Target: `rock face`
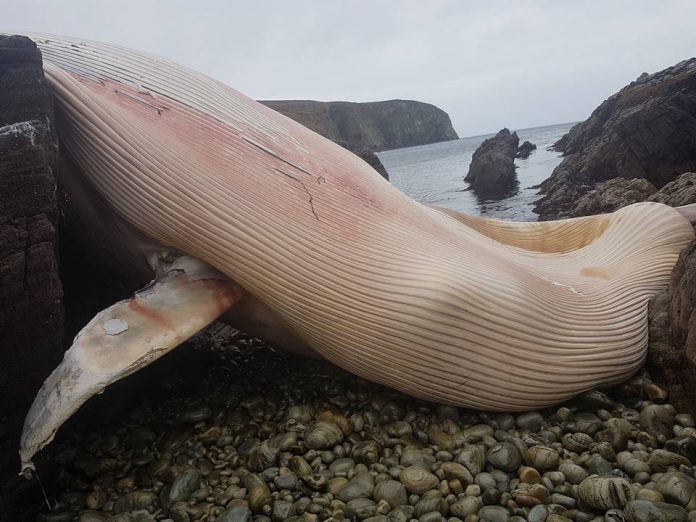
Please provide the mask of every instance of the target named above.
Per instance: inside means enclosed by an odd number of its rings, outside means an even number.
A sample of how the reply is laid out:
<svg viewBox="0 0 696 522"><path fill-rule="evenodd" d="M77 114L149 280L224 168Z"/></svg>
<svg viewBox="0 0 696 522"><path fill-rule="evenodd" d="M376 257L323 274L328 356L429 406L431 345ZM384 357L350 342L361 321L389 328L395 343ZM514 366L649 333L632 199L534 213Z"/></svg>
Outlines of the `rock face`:
<svg viewBox="0 0 696 522"><path fill-rule="evenodd" d="M62 353L63 327L62 291L58 273L57 252L57 228L58 213L54 172L57 158L57 141L54 131L52 97L47 87L42 68L41 55L32 41L24 37L0 37L0 361L0 397L5 397L0 424L0 497L7 501L2 513L10 520L24 520L30 513L14 513L13 505L22 497L26 498L25 505L41 505L40 493L34 499L34 487L17 479L17 444L24 414L41 383L59 361Z"/></svg>
<svg viewBox="0 0 696 522"><path fill-rule="evenodd" d="M363 103L341 102L322 102L307 100L284 100L280 101L260 101L265 105L289 117L314 131L354 152L363 150L378 151L400 148L458 139L449 117L444 111L430 104L415 101L401 100L393 100Z"/></svg>
<svg viewBox="0 0 696 522"><path fill-rule="evenodd" d="M0 37L0 195L0 322L0 353L3 361L0 394L6 397L34 393L60 353L63 331L62 292L57 263L57 228L58 213L54 172L57 158L57 139L54 132L52 98L43 75L40 53L32 41L24 37Z"/></svg>
<svg viewBox="0 0 696 522"><path fill-rule="evenodd" d="M484 198L492 198L504 196L514 188L517 182L514 161L518 149L519 139L516 133L512 133L505 127L493 137L485 140L474 153L465 181L469 182L476 194Z"/></svg>
<svg viewBox="0 0 696 522"><path fill-rule="evenodd" d="M537 146L529 141L524 141L519 147L515 157L521 159L527 159L533 151L537 149Z"/></svg>
<svg viewBox="0 0 696 522"><path fill-rule="evenodd" d="M687 205L696 202L696 173L690 172L684 174L658 191L653 184L645 179L639 178L630 179L617 178L598 184L594 188L583 194L578 193L576 201L565 211L566 217L578 217L611 212L631 204L644 201L658 202L673 206ZM566 193L570 195L575 193L572 188Z"/></svg>
<svg viewBox="0 0 696 522"><path fill-rule="evenodd" d="M560 219L567 216L578 198L595 188L595 184L614 178L644 178L660 189L683 172L696 170L696 57L654 74L644 74L600 105L585 122L576 125L553 146L565 156L549 178L541 184L541 193L545 196L538 201L535 210L540 216L540 220Z"/></svg>
<svg viewBox="0 0 696 522"><path fill-rule="evenodd" d="M668 288L652 299L649 310L650 339L648 353L648 364L652 377L667 387L671 401L678 409L696 414L696 395L694 391L696 384L696 314L694 310L696 303L696 241L693 241L681 254L672 274Z"/></svg>

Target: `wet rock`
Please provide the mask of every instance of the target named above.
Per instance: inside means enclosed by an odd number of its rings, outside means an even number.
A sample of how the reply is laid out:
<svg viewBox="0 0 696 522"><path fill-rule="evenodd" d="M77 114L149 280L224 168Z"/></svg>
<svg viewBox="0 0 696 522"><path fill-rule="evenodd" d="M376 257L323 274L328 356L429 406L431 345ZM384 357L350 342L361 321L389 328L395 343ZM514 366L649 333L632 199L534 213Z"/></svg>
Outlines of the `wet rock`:
<svg viewBox="0 0 696 522"><path fill-rule="evenodd" d="M469 170L465 178L477 195L484 198L490 198L501 197L513 190L517 183L514 160L518 148L519 140L517 134L505 128L500 131L495 136L484 141L473 154Z"/></svg>

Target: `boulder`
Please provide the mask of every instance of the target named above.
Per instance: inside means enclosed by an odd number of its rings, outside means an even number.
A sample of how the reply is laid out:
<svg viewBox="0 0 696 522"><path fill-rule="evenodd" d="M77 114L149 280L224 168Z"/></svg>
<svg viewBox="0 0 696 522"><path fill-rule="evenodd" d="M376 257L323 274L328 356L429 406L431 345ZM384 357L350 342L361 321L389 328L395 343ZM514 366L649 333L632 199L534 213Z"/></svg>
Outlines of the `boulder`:
<svg viewBox="0 0 696 522"><path fill-rule="evenodd" d="M465 179L478 196L488 199L502 197L510 193L516 186L517 182L514 159L518 149L519 139L516 133L512 133L505 127L493 137L485 140L473 154L468 173Z"/></svg>
<svg viewBox="0 0 696 522"><path fill-rule="evenodd" d="M645 74L602 103L587 120L576 125L554 145L555 150L562 152L564 157L548 179L540 185L542 196L535 209L541 220L561 219L570 215L576 199L594 189L596 184L615 178L644 178L656 187L661 188L684 172L696 170L696 66L696 57L654 74Z"/></svg>
<svg viewBox="0 0 696 522"><path fill-rule="evenodd" d="M568 217L578 217L612 212L628 205L645 201L657 192L655 186L646 180L638 178L632 179L616 178L600 184L593 190L578 199L573 209L569 212Z"/></svg>
<svg viewBox="0 0 696 522"><path fill-rule="evenodd" d="M524 141L519 147L515 157L521 159L527 159L533 151L537 149L537 146L529 141Z"/></svg>
<svg viewBox="0 0 696 522"><path fill-rule="evenodd" d="M688 172L682 174L676 179L663 187L659 191L648 198L648 201L653 201L663 203L672 206L681 206L696 203L696 172Z"/></svg>
<svg viewBox="0 0 696 522"><path fill-rule="evenodd" d="M696 240L682 252L672 273L668 288L655 296L650 302L649 311L649 328L648 367L654 380L668 389L671 403L680 411L686 411L696 414L696 396L693 392L696 387L696 314L693 309L696 304Z"/></svg>

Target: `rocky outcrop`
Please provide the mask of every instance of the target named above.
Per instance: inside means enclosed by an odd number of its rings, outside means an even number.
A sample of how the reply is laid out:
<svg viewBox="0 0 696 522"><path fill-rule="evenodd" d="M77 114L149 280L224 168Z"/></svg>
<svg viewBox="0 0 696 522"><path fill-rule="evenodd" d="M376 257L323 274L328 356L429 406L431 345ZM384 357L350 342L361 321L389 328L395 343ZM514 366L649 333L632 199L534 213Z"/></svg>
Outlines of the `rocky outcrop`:
<svg viewBox="0 0 696 522"><path fill-rule="evenodd" d="M576 200L568 205L570 209L564 211L566 217L578 217L604 213L609 213L631 204L646 201L658 202L673 206L678 206L696 203L696 172L689 172L684 174L658 191L652 183L642 178L627 179L617 178L595 185L586 192L580 191L572 192L578 188L571 184L566 187L565 195L570 199L575 194Z"/></svg>
<svg viewBox="0 0 696 522"><path fill-rule="evenodd" d="M696 335L696 314L693 309L696 304L696 240L681 253L672 274L668 288L656 296L650 303L649 314L650 339L648 353L648 366L653 378L668 389L671 402L681 411L687 411L696 414Z"/></svg>
<svg viewBox="0 0 696 522"><path fill-rule="evenodd" d="M62 354L63 326L62 291L57 262L57 229L58 215L55 173L57 154L57 140L54 130L52 99L42 70L41 55L32 41L24 37L0 37L0 397L4 397L0 419L0 497L9 504L1 508L0 519L25 520L35 508L28 508L16 513L14 507L22 497L24 505L41 506L40 492L31 483L17 479L17 444L24 414L41 383L59 361Z"/></svg>
<svg viewBox="0 0 696 522"><path fill-rule="evenodd" d="M529 141L524 141L519 147L515 157L519 159L527 159L533 151L537 149L537 146Z"/></svg>
<svg viewBox="0 0 696 522"><path fill-rule="evenodd" d="M379 158L376 153L368 149L363 149L354 153L358 156L365 161L387 180L389 180L389 176L386 169Z"/></svg>
<svg viewBox="0 0 696 522"><path fill-rule="evenodd" d="M55 168L57 159L57 140L54 130L52 99L43 74L40 53L32 41L24 37L0 37L0 195L0 322L0 356L3 360L0 382L0 395L7 397L29 392L33 394L46 376L45 370L53 361L41 362L60 353L62 338L62 291L58 273L57 252L57 234L58 212L56 194Z"/></svg>
<svg viewBox="0 0 696 522"><path fill-rule="evenodd" d="M465 179L477 195L485 199L505 196L516 186L517 182L514 161L518 148L519 139L516 133L512 133L505 127L493 137L485 140L473 154L468 173Z"/></svg>
<svg viewBox="0 0 696 522"><path fill-rule="evenodd" d="M648 201L653 201L663 203L674 207L696 203L696 172L688 172L681 175L675 180L669 183L648 199Z"/></svg>
<svg viewBox="0 0 696 522"><path fill-rule="evenodd" d="M365 150L380 151L458 139L449 117L445 112L433 105L416 101L396 100L363 103L341 102L323 102L307 100L284 100L280 101L260 101L265 105L289 117L314 131L354 152Z"/></svg>
<svg viewBox="0 0 696 522"><path fill-rule="evenodd" d="M648 180L638 178L632 179L616 178L601 184L596 188L578 199L574 208L568 213L568 217L578 217L613 212L628 205L648 200L657 190Z"/></svg>
<svg viewBox="0 0 696 522"><path fill-rule="evenodd" d="M681 173L696 169L696 57L654 74L644 74L600 105L585 122L576 125L553 147L564 154L564 159L554 170L550 178L542 183L540 192L544 197L538 201L535 210L542 220L557 219L569 216L576 200L584 194L596 188L596 184L614 178L643 178L659 188L672 181Z"/></svg>

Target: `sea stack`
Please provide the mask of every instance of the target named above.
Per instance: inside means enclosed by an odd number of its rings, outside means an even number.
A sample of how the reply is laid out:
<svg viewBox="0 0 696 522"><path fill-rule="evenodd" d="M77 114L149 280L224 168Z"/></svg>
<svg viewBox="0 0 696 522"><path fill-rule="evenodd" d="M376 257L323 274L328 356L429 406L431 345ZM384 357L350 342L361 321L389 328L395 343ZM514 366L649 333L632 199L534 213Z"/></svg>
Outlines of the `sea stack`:
<svg viewBox="0 0 696 522"><path fill-rule="evenodd" d="M529 141L524 141L519 147L517 151L516 158L523 159L527 159L533 151L537 149L537 146Z"/></svg>
<svg viewBox="0 0 696 522"><path fill-rule="evenodd" d="M508 193L515 187L517 182L515 170L514 160L518 150L519 138L515 132L510 132L508 128L503 128L495 136L484 141L474 153L465 181L469 182L475 193L482 198L493 198L502 197Z"/></svg>

